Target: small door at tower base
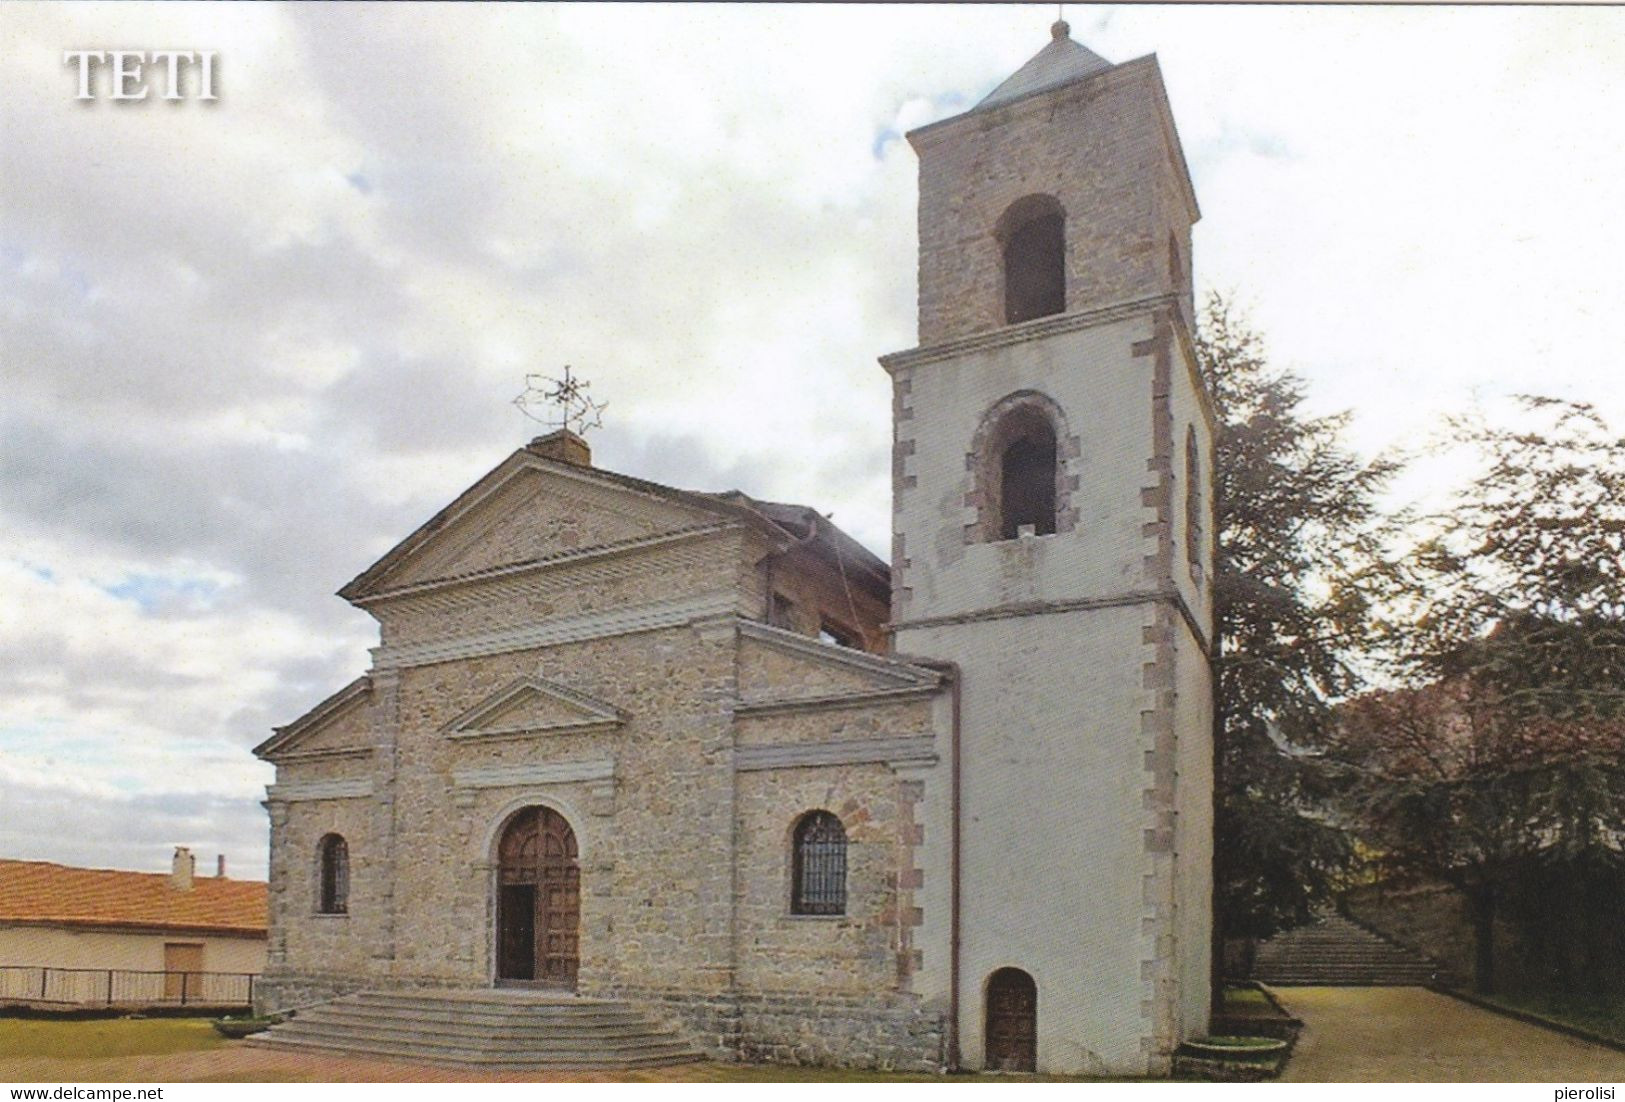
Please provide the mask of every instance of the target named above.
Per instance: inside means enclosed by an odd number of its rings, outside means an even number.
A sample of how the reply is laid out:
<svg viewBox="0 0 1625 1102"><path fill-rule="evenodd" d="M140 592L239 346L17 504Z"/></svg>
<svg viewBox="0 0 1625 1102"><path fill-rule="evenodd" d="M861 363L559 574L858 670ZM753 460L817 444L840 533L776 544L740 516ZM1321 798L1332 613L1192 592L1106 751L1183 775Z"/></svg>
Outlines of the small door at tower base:
<svg viewBox="0 0 1625 1102"><path fill-rule="evenodd" d="M1031 976L1017 968L1002 968L992 974L987 985L984 1063L987 1070L1030 1072L1036 1071L1036 986Z"/></svg>

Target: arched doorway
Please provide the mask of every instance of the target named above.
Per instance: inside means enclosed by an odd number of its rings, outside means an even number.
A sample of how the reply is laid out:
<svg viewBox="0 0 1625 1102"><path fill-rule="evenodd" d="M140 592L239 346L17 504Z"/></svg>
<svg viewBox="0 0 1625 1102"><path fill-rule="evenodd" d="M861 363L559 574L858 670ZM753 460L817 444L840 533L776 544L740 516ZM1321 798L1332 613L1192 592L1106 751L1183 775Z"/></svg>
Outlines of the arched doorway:
<svg viewBox="0 0 1625 1102"><path fill-rule="evenodd" d="M984 1066L989 1070L1032 1072L1036 1070L1036 984L1029 974L1017 968L1002 968L992 973L987 986Z"/></svg>
<svg viewBox="0 0 1625 1102"><path fill-rule="evenodd" d="M578 851L574 832L562 815L548 807L527 807L516 814L505 828L498 846L497 905L497 980L526 981L575 988L579 961L580 897Z"/></svg>

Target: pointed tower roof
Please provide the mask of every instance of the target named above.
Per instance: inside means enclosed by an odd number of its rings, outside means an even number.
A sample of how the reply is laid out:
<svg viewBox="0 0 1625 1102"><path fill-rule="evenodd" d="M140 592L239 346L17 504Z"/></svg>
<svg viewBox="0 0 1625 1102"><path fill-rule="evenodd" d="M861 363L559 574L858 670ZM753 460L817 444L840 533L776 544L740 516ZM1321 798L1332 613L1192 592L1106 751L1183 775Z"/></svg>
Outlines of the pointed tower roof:
<svg viewBox="0 0 1625 1102"><path fill-rule="evenodd" d="M1082 45L1069 39L1070 27L1065 21L1058 21L1051 26L1052 40L1019 69L979 102L973 110L988 109L1042 91L1054 88L1112 68L1112 64Z"/></svg>

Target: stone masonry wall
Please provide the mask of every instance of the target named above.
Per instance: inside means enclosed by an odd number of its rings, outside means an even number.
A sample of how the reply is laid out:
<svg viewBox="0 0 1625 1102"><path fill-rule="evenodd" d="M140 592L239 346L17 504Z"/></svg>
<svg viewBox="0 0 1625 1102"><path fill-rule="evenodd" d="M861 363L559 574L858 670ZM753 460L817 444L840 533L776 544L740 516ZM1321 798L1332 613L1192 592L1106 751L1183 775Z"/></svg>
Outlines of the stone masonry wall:
<svg viewBox="0 0 1625 1102"><path fill-rule="evenodd" d="M888 595L878 596L861 584L854 564L845 564L846 577L835 567L806 555L792 553L771 560L770 583L773 591L789 599L791 606L789 622L775 622L777 626L816 638L825 619L857 632L864 650L879 652L884 651L886 640L882 627L889 615Z"/></svg>
<svg viewBox="0 0 1625 1102"><path fill-rule="evenodd" d="M470 934L488 929L490 839L505 808L528 797L550 801L569 818L582 852L582 991L632 975L644 982L707 991L727 983L732 773L725 751L732 739L724 704L733 696L732 639L713 639L685 626L405 670L401 690L399 847L412 858L401 863L398 928L405 955L397 970L486 981L490 973L490 936ZM441 731L450 720L519 677L542 676L608 702L632 716L624 727L584 734L561 733L498 739L450 740ZM552 782L460 789L455 780L461 771L614 760L614 783Z"/></svg>
<svg viewBox="0 0 1625 1102"><path fill-rule="evenodd" d="M919 243L919 342L922 347L1004 325L1002 256L993 228L1012 202L1033 192L1056 196L1066 213L1066 311L1070 312L1167 293L1175 288L1168 258L1170 232L1189 258L1189 215L1158 201L1158 180L1175 172L1152 87L1156 71L1151 59L1140 59L1052 93L953 120L910 135L920 156Z"/></svg>

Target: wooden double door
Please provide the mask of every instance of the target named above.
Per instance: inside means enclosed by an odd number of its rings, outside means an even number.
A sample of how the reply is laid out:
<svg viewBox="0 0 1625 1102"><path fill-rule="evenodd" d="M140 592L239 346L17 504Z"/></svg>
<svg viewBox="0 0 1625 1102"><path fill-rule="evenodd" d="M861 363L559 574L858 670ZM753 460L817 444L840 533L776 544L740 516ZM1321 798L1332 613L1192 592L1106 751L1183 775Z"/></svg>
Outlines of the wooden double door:
<svg viewBox="0 0 1625 1102"><path fill-rule="evenodd" d="M500 841L497 883L497 979L575 988L579 964L580 888L578 852L574 832L563 816L548 807L530 807L518 813L506 828Z"/></svg>

